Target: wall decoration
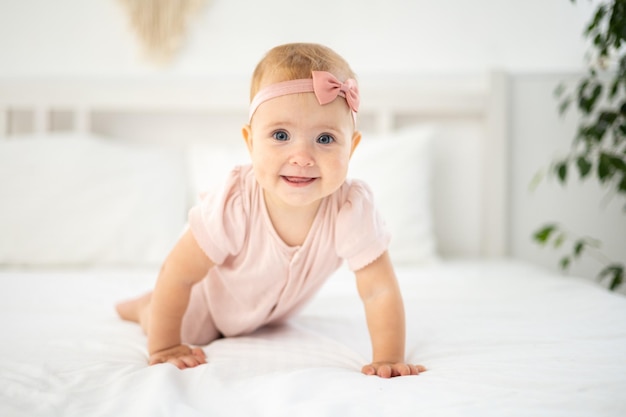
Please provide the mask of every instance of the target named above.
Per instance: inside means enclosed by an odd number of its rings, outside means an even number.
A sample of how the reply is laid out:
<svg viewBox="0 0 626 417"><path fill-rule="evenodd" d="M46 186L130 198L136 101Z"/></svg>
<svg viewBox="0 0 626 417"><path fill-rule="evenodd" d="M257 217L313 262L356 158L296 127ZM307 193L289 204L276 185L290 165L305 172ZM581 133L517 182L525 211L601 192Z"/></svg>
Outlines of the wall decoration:
<svg viewBox="0 0 626 417"><path fill-rule="evenodd" d="M188 25L191 16L198 13L206 4L208 0L118 0L126 9L129 16L131 25L142 44L147 59L153 63L165 64L171 61L182 45Z"/></svg>

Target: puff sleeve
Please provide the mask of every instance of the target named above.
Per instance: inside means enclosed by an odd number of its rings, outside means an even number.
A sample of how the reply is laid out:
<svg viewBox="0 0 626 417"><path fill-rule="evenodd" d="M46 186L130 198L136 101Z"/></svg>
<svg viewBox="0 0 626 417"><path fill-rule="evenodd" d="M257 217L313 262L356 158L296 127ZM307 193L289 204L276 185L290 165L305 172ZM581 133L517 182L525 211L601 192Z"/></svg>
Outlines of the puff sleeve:
<svg viewBox="0 0 626 417"><path fill-rule="evenodd" d="M337 254L346 260L350 269L356 271L366 266L381 256L388 247L391 237L382 218L375 207L371 190L364 182L357 180L351 180L346 197L338 212L335 230L335 241Z"/></svg>
<svg viewBox="0 0 626 417"><path fill-rule="evenodd" d="M241 250L246 237L247 229L247 206L245 196L245 174L242 167L237 167L230 174L222 191L203 195L200 202L189 210L189 226L198 244L208 257L216 264L221 264L230 256L238 254Z"/></svg>

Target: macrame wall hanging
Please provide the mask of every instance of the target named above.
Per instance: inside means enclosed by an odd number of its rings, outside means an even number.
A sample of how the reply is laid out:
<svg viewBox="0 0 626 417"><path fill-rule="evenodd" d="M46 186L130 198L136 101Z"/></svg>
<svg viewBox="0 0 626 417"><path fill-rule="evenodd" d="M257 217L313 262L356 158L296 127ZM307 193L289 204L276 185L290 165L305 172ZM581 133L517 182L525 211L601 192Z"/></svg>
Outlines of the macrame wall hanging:
<svg viewBox="0 0 626 417"><path fill-rule="evenodd" d="M187 26L191 16L198 13L207 2L207 0L119 0L129 14L130 22L142 45L147 59L154 63L163 64L170 62L183 43Z"/></svg>

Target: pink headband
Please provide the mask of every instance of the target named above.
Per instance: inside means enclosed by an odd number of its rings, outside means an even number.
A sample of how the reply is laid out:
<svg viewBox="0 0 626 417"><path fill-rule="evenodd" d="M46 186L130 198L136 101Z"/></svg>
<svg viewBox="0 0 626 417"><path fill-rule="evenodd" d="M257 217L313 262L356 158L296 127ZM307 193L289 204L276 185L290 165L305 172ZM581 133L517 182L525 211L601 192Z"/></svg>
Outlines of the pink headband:
<svg viewBox="0 0 626 417"><path fill-rule="evenodd" d="M330 72L322 71L312 71L312 79L304 79L292 80L269 85L261 89L255 96L250 104L249 119L250 120L260 104L268 100L284 95L309 92L314 92L320 105L324 105L333 101L339 96L345 98L348 105L352 112L353 118L356 125L356 115L360 101L357 83L355 79L349 79L342 83Z"/></svg>

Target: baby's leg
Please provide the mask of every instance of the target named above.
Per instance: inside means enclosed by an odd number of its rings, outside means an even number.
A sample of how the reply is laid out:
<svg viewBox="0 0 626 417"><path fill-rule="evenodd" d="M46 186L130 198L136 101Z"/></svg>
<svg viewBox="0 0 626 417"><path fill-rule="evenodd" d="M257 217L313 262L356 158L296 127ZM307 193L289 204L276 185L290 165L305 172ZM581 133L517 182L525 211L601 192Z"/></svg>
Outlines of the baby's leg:
<svg viewBox="0 0 626 417"><path fill-rule="evenodd" d="M135 322L140 324L144 332L147 333L149 317L149 310L152 291L139 297L129 300L121 302L116 305L116 309L120 317L125 320Z"/></svg>
<svg viewBox="0 0 626 417"><path fill-rule="evenodd" d="M214 322L208 305L208 301L201 283L197 283L192 289L188 306L181 324L181 338L183 343L198 345L205 345L221 337L221 335ZM146 334L150 317L150 304L152 291L137 298L122 302L116 305L116 309L119 315L122 319L134 322L139 323Z"/></svg>

